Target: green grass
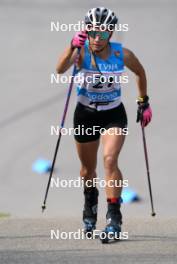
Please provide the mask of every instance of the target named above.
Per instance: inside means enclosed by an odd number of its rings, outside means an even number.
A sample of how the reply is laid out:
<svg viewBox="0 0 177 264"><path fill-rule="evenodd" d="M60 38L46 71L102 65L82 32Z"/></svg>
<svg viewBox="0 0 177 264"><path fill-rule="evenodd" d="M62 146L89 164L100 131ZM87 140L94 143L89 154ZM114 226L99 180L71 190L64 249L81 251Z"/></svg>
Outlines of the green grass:
<svg viewBox="0 0 177 264"><path fill-rule="evenodd" d="M11 214L7 213L0 212L0 218L6 218L11 216L9 215Z"/></svg>

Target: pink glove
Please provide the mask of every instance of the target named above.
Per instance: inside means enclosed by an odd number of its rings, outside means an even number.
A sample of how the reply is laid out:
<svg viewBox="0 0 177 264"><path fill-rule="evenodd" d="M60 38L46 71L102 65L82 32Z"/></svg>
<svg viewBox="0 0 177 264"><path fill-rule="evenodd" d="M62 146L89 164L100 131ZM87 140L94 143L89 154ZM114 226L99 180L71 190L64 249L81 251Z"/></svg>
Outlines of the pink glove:
<svg viewBox="0 0 177 264"><path fill-rule="evenodd" d="M150 105L148 101L149 101L149 97L147 96L145 96L144 102L141 102L137 100L138 105L137 114L137 120L135 121L139 122L140 120L142 127L146 127L150 122L152 117L152 111Z"/></svg>
<svg viewBox="0 0 177 264"><path fill-rule="evenodd" d="M152 111L150 106L145 110L144 111L142 115L142 122L141 120L142 127L143 127L147 126L150 122L152 117Z"/></svg>
<svg viewBox="0 0 177 264"><path fill-rule="evenodd" d="M74 48L78 48L83 46L87 38L87 35L85 31L81 31L83 32L77 32L74 36L71 42L72 47Z"/></svg>

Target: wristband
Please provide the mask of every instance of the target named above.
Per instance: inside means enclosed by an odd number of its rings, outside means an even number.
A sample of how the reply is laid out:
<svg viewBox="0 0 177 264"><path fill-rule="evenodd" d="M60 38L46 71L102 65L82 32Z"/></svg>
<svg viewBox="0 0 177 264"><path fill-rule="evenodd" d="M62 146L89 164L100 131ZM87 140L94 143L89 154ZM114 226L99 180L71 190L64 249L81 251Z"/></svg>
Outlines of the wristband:
<svg viewBox="0 0 177 264"><path fill-rule="evenodd" d="M149 97L146 95L142 97L139 96L136 101L138 103L147 103L149 101Z"/></svg>

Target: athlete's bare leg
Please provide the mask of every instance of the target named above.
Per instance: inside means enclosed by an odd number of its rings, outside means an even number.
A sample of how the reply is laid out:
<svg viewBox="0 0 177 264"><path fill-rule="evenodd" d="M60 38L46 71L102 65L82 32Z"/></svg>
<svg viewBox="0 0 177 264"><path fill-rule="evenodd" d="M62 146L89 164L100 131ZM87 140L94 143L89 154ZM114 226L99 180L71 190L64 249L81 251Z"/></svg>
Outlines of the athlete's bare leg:
<svg viewBox="0 0 177 264"><path fill-rule="evenodd" d="M86 143L80 143L76 141L76 146L79 158L80 158L81 164L80 175L83 179L84 177L84 182L88 181L86 180L91 180L94 178L96 178L96 173L97 157L97 153L99 145L99 140L95 140L97 141L93 141Z"/></svg>
<svg viewBox="0 0 177 264"><path fill-rule="evenodd" d="M120 183L120 187L115 186L111 187L108 186L110 180L116 181L117 179L117 185L119 185L119 181L122 181L122 174L118 166L118 158L125 139L125 135L119 135L119 128L114 128L117 132L113 135L109 135L107 132L106 134L101 136L103 145L103 155L104 161L105 175L105 179L107 183L107 185L105 189L107 198L115 198L120 196L122 188Z"/></svg>

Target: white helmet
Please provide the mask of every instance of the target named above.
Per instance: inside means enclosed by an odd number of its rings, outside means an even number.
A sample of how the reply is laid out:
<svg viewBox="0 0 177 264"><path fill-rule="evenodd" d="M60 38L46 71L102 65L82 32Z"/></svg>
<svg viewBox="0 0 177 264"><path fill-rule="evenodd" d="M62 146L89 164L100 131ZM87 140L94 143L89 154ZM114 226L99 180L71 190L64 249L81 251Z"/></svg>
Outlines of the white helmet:
<svg viewBox="0 0 177 264"><path fill-rule="evenodd" d="M118 21L118 20L114 12L111 10L104 7L96 7L98 8L93 8L88 11L85 17L85 24L88 24L92 26L97 26L104 25L105 27L109 25L110 25L111 28L114 28Z"/></svg>

